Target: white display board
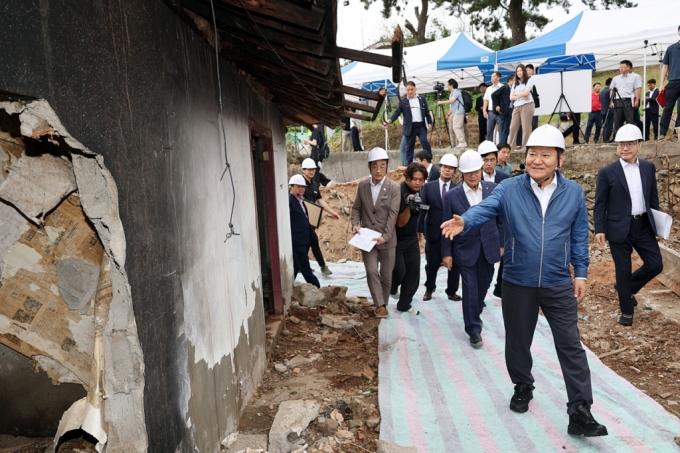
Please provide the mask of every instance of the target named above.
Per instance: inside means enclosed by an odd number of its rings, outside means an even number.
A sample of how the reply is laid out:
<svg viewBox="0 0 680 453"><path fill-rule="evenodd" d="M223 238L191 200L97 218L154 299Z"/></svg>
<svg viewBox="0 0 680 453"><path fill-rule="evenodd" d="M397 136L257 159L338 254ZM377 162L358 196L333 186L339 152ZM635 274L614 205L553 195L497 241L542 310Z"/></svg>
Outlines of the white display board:
<svg viewBox="0 0 680 453"><path fill-rule="evenodd" d="M540 98L540 102L541 106L535 110L535 115L550 115L554 111L557 113L571 111L575 113L586 113L591 111L592 75L592 70L581 70L558 73L540 74L532 76ZM564 94L564 99L560 99L560 93ZM559 106L555 109L559 101Z"/></svg>

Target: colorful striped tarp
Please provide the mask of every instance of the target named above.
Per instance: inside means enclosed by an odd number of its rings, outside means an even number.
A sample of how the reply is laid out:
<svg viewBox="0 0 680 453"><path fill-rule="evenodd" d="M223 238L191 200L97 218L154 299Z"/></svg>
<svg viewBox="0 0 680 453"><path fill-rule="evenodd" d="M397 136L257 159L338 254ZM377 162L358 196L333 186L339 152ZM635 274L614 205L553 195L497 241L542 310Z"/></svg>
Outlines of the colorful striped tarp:
<svg viewBox="0 0 680 453"><path fill-rule="evenodd" d="M424 287L419 288L413 306L421 311L420 315L400 314L392 304L389 318L382 320L379 329L379 401L381 413L380 439L405 446L416 446L421 453L485 452L547 452L552 451L591 452L671 452L679 450L673 439L680 434L680 420L606 366L590 351L586 349L591 370L594 395L593 414L597 420L607 426L610 435L593 439L567 435L566 392L547 321L540 316L532 347L536 390L528 413L516 414L507 407L514 388L506 372L504 357L504 332L500 300L488 294L484 314L483 349L476 350L471 347L464 329L460 302L449 301L444 294L445 274L442 268L439 274L438 289L431 301L421 302ZM362 263L347 262L342 264L328 263L334 275L320 280L322 285L343 285L348 287L348 296L369 296Z"/></svg>

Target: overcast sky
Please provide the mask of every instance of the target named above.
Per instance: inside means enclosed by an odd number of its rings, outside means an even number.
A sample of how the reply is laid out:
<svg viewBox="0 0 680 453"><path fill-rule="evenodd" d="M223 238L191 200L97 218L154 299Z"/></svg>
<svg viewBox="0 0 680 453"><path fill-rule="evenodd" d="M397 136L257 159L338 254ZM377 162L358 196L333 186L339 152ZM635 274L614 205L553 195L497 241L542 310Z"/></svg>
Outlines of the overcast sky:
<svg viewBox="0 0 680 453"><path fill-rule="evenodd" d="M338 24L337 41L340 46L356 49L362 49L378 40L380 36L384 34L385 25L390 23L392 30L395 24L400 24L405 33L404 22L407 17L415 27L417 22L413 10L414 5L421 3L417 0L411 0L403 16L393 15L390 19L384 20L381 15L382 1L378 0L372 4L369 10L365 10L364 5L360 0L349 0L349 5L344 7L343 0L338 0ZM543 14L552 20L546 27L543 32L549 31L567 21L582 11L585 7L579 0L571 0L572 7L567 15L562 8L557 7L547 11L543 10ZM444 9L430 10L428 25L429 31L433 18L437 17L450 29L456 31L460 28L461 20L448 14ZM663 12L662 4L668 5L670 0L637 0L638 5L659 4L661 13ZM527 36L538 35L536 29L527 29ZM477 39L482 40L480 36L476 34Z"/></svg>

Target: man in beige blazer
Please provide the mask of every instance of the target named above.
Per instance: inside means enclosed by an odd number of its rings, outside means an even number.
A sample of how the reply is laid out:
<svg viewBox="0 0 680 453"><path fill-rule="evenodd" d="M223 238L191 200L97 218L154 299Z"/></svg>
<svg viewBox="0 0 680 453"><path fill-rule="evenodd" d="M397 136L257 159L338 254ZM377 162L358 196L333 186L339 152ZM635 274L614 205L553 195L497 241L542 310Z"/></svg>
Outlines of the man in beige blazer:
<svg viewBox="0 0 680 453"><path fill-rule="evenodd" d="M354 234L359 234L361 226L382 233L380 237L376 238L376 246L369 252L362 251L362 257L366 271L369 290L376 308L375 312L377 317L388 317L387 305L392 281L392 274L395 263L395 251L397 240L395 233L396 222L400 205L400 188L398 184L387 177L389 157L386 151L381 148L375 148L368 153L369 178L361 181L358 186L357 193L352 209L351 220Z"/></svg>

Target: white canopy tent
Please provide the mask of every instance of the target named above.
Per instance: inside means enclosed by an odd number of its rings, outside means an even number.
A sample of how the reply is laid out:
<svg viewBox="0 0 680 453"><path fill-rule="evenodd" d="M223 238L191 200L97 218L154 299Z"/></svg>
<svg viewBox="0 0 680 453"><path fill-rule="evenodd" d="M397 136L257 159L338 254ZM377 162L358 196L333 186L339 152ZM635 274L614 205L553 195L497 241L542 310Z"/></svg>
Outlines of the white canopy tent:
<svg viewBox="0 0 680 453"><path fill-rule="evenodd" d="M415 81L419 93L434 92L432 87L437 81L445 83L448 79L453 78L457 80L460 88L477 86L484 81L484 77L478 65L483 64L493 64L493 51L468 37L465 33L457 33L449 37L421 45L404 48L404 63L407 81ZM355 62L342 68L343 84L366 89L382 87L388 87L390 95L396 95L396 90L392 81L392 69L367 63ZM373 50L369 52L390 56L391 50ZM442 62L446 62L446 69L442 69Z"/></svg>

